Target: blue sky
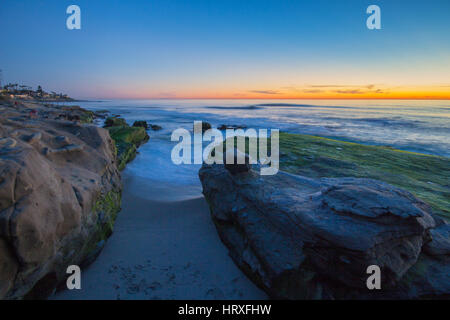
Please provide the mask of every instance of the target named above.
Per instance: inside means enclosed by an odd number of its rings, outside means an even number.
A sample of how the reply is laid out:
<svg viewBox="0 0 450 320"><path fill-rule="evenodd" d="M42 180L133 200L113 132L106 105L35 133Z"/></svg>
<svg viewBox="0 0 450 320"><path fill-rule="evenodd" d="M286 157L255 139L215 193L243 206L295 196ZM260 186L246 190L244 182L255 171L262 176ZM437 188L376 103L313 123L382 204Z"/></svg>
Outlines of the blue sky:
<svg viewBox="0 0 450 320"><path fill-rule="evenodd" d="M338 86L355 88L375 85L379 89L407 88L444 87L450 84L450 1L404 1L400 0L380 1L344 0L340 1L236 0L150 0L144 1L86 0L1 0L0 5L0 29L2 33L2 46L0 50L0 65L6 81L23 83L34 86L40 84L49 90L62 91L81 98L136 97L243 97L256 92L293 94L314 86ZM371 4L380 5L382 14L382 30L371 31L366 28L366 8ZM71 30L66 29L66 8L73 3L81 7L82 30Z"/></svg>

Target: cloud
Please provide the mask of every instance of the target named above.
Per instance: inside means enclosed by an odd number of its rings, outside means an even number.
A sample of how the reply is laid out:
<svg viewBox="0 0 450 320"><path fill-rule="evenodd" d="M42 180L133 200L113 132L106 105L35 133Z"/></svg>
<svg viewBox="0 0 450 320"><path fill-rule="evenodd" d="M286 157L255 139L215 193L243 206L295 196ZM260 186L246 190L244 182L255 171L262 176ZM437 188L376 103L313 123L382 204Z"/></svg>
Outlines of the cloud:
<svg viewBox="0 0 450 320"><path fill-rule="evenodd" d="M304 89L303 92L308 93L317 93L330 92L340 94L345 94L358 95L370 93L375 93L379 94L384 93L381 89L377 88L379 85L372 84L356 85L351 85L329 84L313 84L305 86L312 89Z"/></svg>
<svg viewBox="0 0 450 320"><path fill-rule="evenodd" d="M313 93L311 94L317 93L321 93L325 92L324 90L316 89L306 89L302 91L305 93Z"/></svg>
<svg viewBox="0 0 450 320"><path fill-rule="evenodd" d="M361 94L365 93L363 92L359 89L352 89L350 90L338 90L334 91L335 93L344 94Z"/></svg>
<svg viewBox="0 0 450 320"><path fill-rule="evenodd" d="M383 94L387 93L384 89L384 85L372 84L351 85L329 84L308 84L310 85L296 86L287 86L279 88L279 90L251 90L247 92L265 95L273 95L282 94L288 92L296 92L300 94L311 94L315 95L328 94L356 95L373 94Z"/></svg>
<svg viewBox="0 0 450 320"><path fill-rule="evenodd" d="M273 90L249 90L251 91L247 91L251 93L263 94L272 95L279 94L279 91Z"/></svg>
<svg viewBox="0 0 450 320"><path fill-rule="evenodd" d="M314 88L363 88L371 90L371 89L375 88L375 86L374 84L362 85L343 85L333 84L329 84L327 85L310 85L307 87Z"/></svg>
<svg viewBox="0 0 450 320"><path fill-rule="evenodd" d="M307 87L316 88L335 88L352 87L356 87L354 86L339 85L335 85L331 84L333 85L310 85Z"/></svg>

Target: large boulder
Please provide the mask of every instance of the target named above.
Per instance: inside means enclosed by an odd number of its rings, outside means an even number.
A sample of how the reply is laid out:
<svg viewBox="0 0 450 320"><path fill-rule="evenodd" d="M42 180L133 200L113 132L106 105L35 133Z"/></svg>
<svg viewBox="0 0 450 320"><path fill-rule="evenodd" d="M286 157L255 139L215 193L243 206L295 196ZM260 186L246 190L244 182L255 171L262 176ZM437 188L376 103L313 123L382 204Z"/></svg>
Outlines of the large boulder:
<svg viewBox="0 0 450 320"><path fill-rule="evenodd" d="M367 268L372 265L380 266L382 274L382 287L392 296L404 276L417 262L424 244L431 240L430 231L435 225L429 206L416 198L410 193L377 180L352 178L314 179L280 172L274 176L261 176L255 171L230 172L224 165L208 165L204 164L199 173L204 195L210 206L212 217L221 238L230 251L230 255L241 269L273 298L304 299L329 299L370 297L372 293L367 288ZM443 250L445 243L435 250Z"/></svg>
<svg viewBox="0 0 450 320"><path fill-rule="evenodd" d="M120 206L121 183L115 155L115 148L107 130L93 126L58 119L59 109L51 106L34 106L38 111L37 118L30 119L26 107L19 104L14 108L3 108L0 118L0 298L11 299L44 297L50 294L58 284L64 281L67 267L72 264L81 265L93 260L112 231L112 227Z"/></svg>

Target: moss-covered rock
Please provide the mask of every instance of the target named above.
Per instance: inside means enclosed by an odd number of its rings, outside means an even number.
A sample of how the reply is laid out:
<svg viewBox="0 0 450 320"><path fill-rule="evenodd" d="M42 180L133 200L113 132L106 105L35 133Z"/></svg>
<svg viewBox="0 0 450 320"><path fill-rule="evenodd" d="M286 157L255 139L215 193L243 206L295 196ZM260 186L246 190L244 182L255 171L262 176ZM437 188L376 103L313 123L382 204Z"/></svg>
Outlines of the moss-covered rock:
<svg viewBox="0 0 450 320"><path fill-rule="evenodd" d="M81 122L83 124L88 124L93 123L95 116L94 112L85 109L80 107L81 106L62 106L57 109L61 112L58 112L57 117L60 120L65 120ZM48 117L49 113L49 112L46 112ZM55 112L51 112L50 113L54 113Z"/></svg>
<svg viewBox="0 0 450 320"><path fill-rule="evenodd" d="M97 217L96 222L93 227L95 230L92 234L92 236L85 244L82 250L82 255L84 258L82 262L83 266L92 263L96 258L103 248L106 240L109 238L113 231L115 221L117 217L118 213L121 209L121 189L116 190L112 190L104 195L99 196L92 209L92 215Z"/></svg>
<svg viewBox="0 0 450 320"><path fill-rule="evenodd" d="M132 161L135 158L137 149L140 145L148 141L149 137L144 127L131 127L126 124L117 126L107 127L109 131L111 138L114 140L116 148L118 162L118 166L119 170L123 170L128 162ZM117 119L124 120L119 118L113 118ZM117 123L121 123L120 121Z"/></svg>
<svg viewBox="0 0 450 320"><path fill-rule="evenodd" d="M411 192L417 197L432 206L434 214L450 221L450 158L398 150L387 146L373 146L335 140L316 136L297 134L280 133L279 139L280 155L280 170L295 174L313 178L333 178L346 177L369 178L383 181ZM248 138L246 138L245 150L239 150L248 154ZM270 155L270 138L267 145ZM235 148L238 146L235 138Z"/></svg>
<svg viewBox="0 0 450 320"><path fill-rule="evenodd" d="M280 133L280 169L292 173L309 177L349 177L370 178L380 180L409 191L419 198L432 206L434 213L450 220L450 159L444 157L434 156L398 150L389 147L379 146L370 146L340 141L314 136L294 134Z"/></svg>
<svg viewBox="0 0 450 320"><path fill-rule="evenodd" d="M108 117L105 121L104 126L105 128L117 126L128 126L125 120L126 119L115 117Z"/></svg>
<svg viewBox="0 0 450 320"><path fill-rule="evenodd" d="M84 111L81 117L80 116L80 121L83 123L93 123L94 118L94 114L93 112L88 110L84 110L85 112Z"/></svg>
<svg viewBox="0 0 450 320"><path fill-rule="evenodd" d="M112 138L116 141L121 141L137 145L138 146L143 143L147 141L149 137L144 128L140 127L118 126L108 128L108 129Z"/></svg>
<svg viewBox="0 0 450 320"><path fill-rule="evenodd" d="M136 121L133 123L133 127L142 127L146 130L148 129L148 125L146 121L142 121L138 120L140 121Z"/></svg>

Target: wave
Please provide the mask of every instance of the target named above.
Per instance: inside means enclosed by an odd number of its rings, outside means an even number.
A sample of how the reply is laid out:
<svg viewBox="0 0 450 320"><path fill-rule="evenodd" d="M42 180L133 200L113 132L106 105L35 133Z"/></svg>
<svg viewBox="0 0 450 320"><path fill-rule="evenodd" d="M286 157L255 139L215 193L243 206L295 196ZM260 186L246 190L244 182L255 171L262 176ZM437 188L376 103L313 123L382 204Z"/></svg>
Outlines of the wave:
<svg viewBox="0 0 450 320"><path fill-rule="evenodd" d="M204 108L213 109L238 110L247 110L262 109L266 107L290 107L311 108L343 108L347 109L355 107L341 106L328 106L316 105L302 104L280 103L262 103L264 104L259 104L243 106L207 106Z"/></svg>
<svg viewBox="0 0 450 320"><path fill-rule="evenodd" d="M258 105L252 105L248 106L237 106L233 107L221 106L208 106L204 108L211 109L218 109L235 110L248 110L263 109L262 106Z"/></svg>
<svg viewBox="0 0 450 320"><path fill-rule="evenodd" d="M282 103L267 103L265 104L258 104L255 106L266 107L321 107L317 105L300 104Z"/></svg>

